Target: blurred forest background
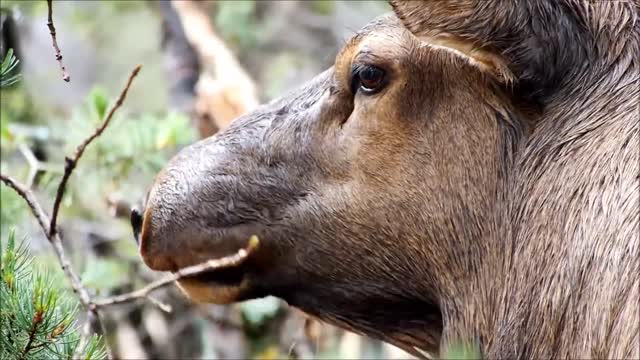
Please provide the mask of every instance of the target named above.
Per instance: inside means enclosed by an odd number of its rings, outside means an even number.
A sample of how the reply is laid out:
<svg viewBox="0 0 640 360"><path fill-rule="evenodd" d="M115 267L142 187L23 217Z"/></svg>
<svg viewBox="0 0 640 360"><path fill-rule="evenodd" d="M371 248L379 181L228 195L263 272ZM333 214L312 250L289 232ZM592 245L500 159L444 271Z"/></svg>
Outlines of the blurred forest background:
<svg viewBox="0 0 640 360"><path fill-rule="evenodd" d="M54 20L62 53L72 81L64 83L47 31L47 1L2 0L0 7L2 34L0 48L2 59L11 47L20 62L13 71L20 74L19 82L1 89L1 173L13 176L33 190L48 209L52 205L56 187L64 168L64 159L101 121L109 104L113 103L134 65L144 65L123 106L105 133L90 146L71 178L61 207L60 225L64 246L83 282L93 294L104 296L130 291L161 277L141 264L128 222L129 208L141 200L155 175L179 148L223 129L233 118L296 87L330 66L341 45L356 31L373 18L389 10L386 2L378 1L122 1L54 1ZM230 306L192 305L174 286L155 292L155 297L173 308L169 314L148 301L113 306L100 312L107 330L103 335L118 359L166 358L253 359L310 358L410 358L407 354L391 346L313 321L275 298L265 298ZM11 189L3 185L1 191L1 238L5 245L12 227L18 239L25 239L38 267L49 273L62 273L50 247L24 203ZM62 275L49 285L71 290ZM84 323L83 312L79 312L77 325Z"/></svg>

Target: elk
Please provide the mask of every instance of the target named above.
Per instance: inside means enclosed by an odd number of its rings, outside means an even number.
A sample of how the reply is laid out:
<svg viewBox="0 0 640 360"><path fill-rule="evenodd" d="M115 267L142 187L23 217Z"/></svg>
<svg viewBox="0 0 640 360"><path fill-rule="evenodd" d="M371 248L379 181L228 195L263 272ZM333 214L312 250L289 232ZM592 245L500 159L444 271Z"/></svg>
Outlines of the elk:
<svg viewBox="0 0 640 360"><path fill-rule="evenodd" d="M241 265L180 281L181 288L196 301L228 303L272 294L326 322L392 343L414 354L436 354L453 341L472 341L485 358L640 358L639 119L640 2L634 1L522 0L504 1L456 0L390 1L394 12L373 20L350 40L338 54L334 65L304 86L235 120L226 130L183 149L154 180L140 222L133 223L144 262L157 271L172 271L241 249L252 234L261 239L260 247Z"/></svg>

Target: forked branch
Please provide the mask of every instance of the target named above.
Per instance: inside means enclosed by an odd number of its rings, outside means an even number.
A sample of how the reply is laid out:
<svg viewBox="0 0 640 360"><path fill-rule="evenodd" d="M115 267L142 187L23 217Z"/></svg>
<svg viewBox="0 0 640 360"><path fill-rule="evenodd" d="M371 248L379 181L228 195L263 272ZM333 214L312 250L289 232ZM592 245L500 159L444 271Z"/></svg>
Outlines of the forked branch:
<svg viewBox="0 0 640 360"><path fill-rule="evenodd" d="M73 291L77 293L80 301L87 311L91 312L101 325L96 307L89 292L83 285L80 278L74 270L65 253L60 236L57 231L57 217L68 180L87 146L105 130L114 114L121 106L134 79L142 68L138 65L132 72L117 101L111 109L102 125L98 128L78 146L73 156L65 159L65 170L58 186L52 212L51 220L31 190L11 177L0 173L0 180L15 191L18 195L24 199L52 247L65 275L69 279ZM51 21L51 6L49 9L50 27L54 41L54 47L58 48L55 41L55 30Z"/></svg>
<svg viewBox="0 0 640 360"><path fill-rule="evenodd" d="M130 75L125 86L116 102L101 125L88 137L78 146L72 157L65 157L65 167L63 176L58 186L56 195L53 207L51 220L49 226L49 232L48 237L51 237L57 233L57 218L62 198L63 198L67 183L80 158L88 145L104 132L116 111L120 108L126 98L129 89L134 79L138 74L141 68L141 65L137 65Z"/></svg>
<svg viewBox="0 0 640 360"><path fill-rule="evenodd" d="M259 241L255 235L250 238L247 247L228 257L210 260L200 264L182 269L141 289L125 294L114 296L99 300L94 300L89 292L82 283L80 278L74 270L65 253L57 228L57 217L61 203L68 181L87 146L104 132L116 111L120 108L124 101L134 78L138 75L141 67L137 66L132 72L125 86L116 102L101 125L78 146L72 157L65 157L65 170L58 186L52 212L51 220L33 193L27 186L4 174L0 174L0 180L24 199L45 235L51 244L62 268L71 285L74 292L78 294L80 301L88 313L88 319L96 319L98 325L103 326L99 317L98 310L103 307L135 301L141 299L152 301L166 311L169 307L154 300L149 296L151 292L171 284L180 279L219 269L236 266L242 263L257 248ZM90 325L86 323L79 346L84 346L90 333Z"/></svg>
<svg viewBox="0 0 640 360"><path fill-rule="evenodd" d="M0 180L15 191L18 195L24 199L53 248L56 256L67 278L70 280L73 291L78 294L81 302L85 307L89 308L91 303L91 298L87 290L82 284L80 279L71 266L70 262L67 258L63 248L61 239L57 233L51 236L49 234L49 219L46 213L34 195L32 191L22 184L10 177L0 173Z"/></svg>
<svg viewBox="0 0 640 360"><path fill-rule="evenodd" d="M259 241L255 235L250 238L247 246L234 254L223 258L213 259L200 264L184 268L176 272L135 291L125 294L109 297L99 300L95 300L84 286L80 278L74 270L65 253L60 236L57 230L57 220L61 204L69 179L88 145L101 135L110 123L115 113L122 105L133 81L140 71L141 66L137 66L130 75L126 84L117 100L100 126L79 145L73 155L65 158L65 169L58 186L50 219L33 192L27 186L4 174L0 174L0 180L18 194L27 204L46 237L52 245L56 256L74 292L78 294L81 303L88 313L87 322L94 318L99 326L103 327L98 312L102 307L126 303L142 299L152 301L166 311L169 307L156 301L149 296L151 292L171 284L178 280L219 269L237 266L247 259L254 250L258 247ZM82 337L79 344L84 347L90 334L90 326L88 322L84 327ZM107 346L108 356L112 357Z"/></svg>

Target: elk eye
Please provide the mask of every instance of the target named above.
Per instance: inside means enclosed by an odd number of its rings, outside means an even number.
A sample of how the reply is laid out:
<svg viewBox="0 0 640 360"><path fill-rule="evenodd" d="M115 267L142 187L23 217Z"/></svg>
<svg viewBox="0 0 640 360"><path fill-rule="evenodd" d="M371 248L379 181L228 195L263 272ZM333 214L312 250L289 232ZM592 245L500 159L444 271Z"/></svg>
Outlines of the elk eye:
<svg viewBox="0 0 640 360"><path fill-rule="evenodd" d="M359 91L367 95L371 95L380 91L386 84L386 76L385 71L377 67L369 65L357 65L353 67L352 71L351 90L354 95Z"/></svg>

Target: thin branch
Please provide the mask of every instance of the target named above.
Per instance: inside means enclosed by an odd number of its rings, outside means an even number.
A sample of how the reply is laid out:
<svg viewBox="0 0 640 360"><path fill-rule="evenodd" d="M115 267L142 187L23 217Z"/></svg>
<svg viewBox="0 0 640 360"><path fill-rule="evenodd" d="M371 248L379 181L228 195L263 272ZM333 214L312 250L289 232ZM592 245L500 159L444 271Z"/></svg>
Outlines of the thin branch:
<svg viewBox="0 0 640 360"><path fill-rule="evenodd" d="M45 235L52 245L59 262L65 274L70 280L73 291L77 293L83 306L89 309L93 307L89 293L82 284L80 279L71 266L70 262L67 258L64 250L62 246L62 242L58 234L50 235L49 226L49 218L35 197L32 191L28 189L22 184L7 175L0 174L0 180L15 191L19 196L23 198L31 210L33 215L37 220Z"/></svg>
<svg viewBox="0 0 640 360"><path fill-rule="evenodd" d="M87 146L94 140L101 135L109 124L113 116L123 103L126 97L133 80L138 74L141 68L141 65L137 65L130 75L125 86L116 102L109 112L103 123L88 137L77 147L73 157L65 157L65 167L63 176L59 184L53 206L51 221L49 225L49 237L51 237L57 233L57 218L62 198L65 192L67 183L80 158L83 154Z"/></svg>
<svg viewBox="0 0 640 360"><path fill-rule="evenodd" d="M38 222L43 232L51 244L57 257L63 271L70 282L73 290L78 296L81 303L93 317L99 319L99 315L88 291L83 285L80 278L73 269L70 262L67 258L58 233L50 237L48 228L49 220L47 215L35 197L32 191L28 189L22 184L10 177L0 173L0 180L15 191L19 196L23 198L31 210L32 213ZM105 340L105 346L109 360L113 357L107 342ZM104 325L98 320L101 327L104 332Z"/></svg>
<svg viewBox="0 0 640 360"><path fill-rule="evenodd" d="M47 0L48 12L48 18L47 25L49 29L52 40L56 60L58 61L62 72L62 79L66 82L70 82L70 77L63 62L63 58L59 47L57 41L56 35L56 31L55 27L53 23L52 8L52 0Z"/></svg>
<svg viewBox="0 0 640 360"><path fill-rule="evenodd" d="M184 268L164 278L150 284L136 291L99 300L93 300L66 258L58 232L49 238L48 217L31 191L21 184L10 177L0 174L0 180L15 191L25 200L52 245L65 274L70 280L73 289L78 295L82 303L88 311L87 322L84 327L79 346L84 347L90 335L90 322L92 317L97 318L101 328L103 324L99 320L98 310L103 307L136 301L145 298L159 305L149 294L178 280L215 270L237 266L243 263L259 245L259 239L255 235L250 238L247 246L241 249L235 254L222 258L209 260L200 264ZM107 350L110 355L110 350L107 345ZM164 311L171 311L165 307Z"/></svg>
<svg viewBox="0 0 640 360"><path fill-rule="evenodd" d="M14 179L8 176L4 175L0 173L0 180L15 191L18 195L24 199L31 211L34 216L47 237L48 239L48 226L49 220L47 215L35 197L31 190L30 190L24 185L18 182Z"/></svg>
<svg viewBox="0 0 640 360"><path fill-rule="evenodd" d="M150 295L148 297L147 295L147 300L157 307L162 311L166 313L172 313L173 309L171 305L165 303L154 297Z"/></svg>
<svg viewBox="0 0 640 360"><path fill-rule="evenodd" d="M73 156L65 158L65 169L57 190L52 212L52 216L50 220L31 190L14 179L0 173L0 180L15 191L18 195L24 199L52 246L65 275L69 279L72 289L78 296L81 303L89 313L88 320L95 318L104 333L104 326L100 320L97 307L88 291L83 285L80 278L73 269L70 262L66 256L57 228L57 217L68 180L87 146L94 140L101 135L109 124L113 116L123 103L134 78L138 75L142 66L138 65L131 73L125 87L103 123L88 137L79 145ZM51 18L51 0L48 0L49 10L49 26L59 62L61 59L55 37L55 30ZM108 357L112 359L112 353L107 343L105 342ZM87 335L83 335L80 345L87 340Z"/></svg>
<svg viewBox="0 0 640 360"><path fill-rule="evenodd" d="M154 282L138 290L128 293L111 297L93 302L96 308L130 302L145 298L152 292L158 289L166 286L178 280L214 270L222 269L237 266L244 262L247 258L257 247L259 243L258 237L254 235L250 239L246 248L242 248L235 254L222 258L209 260L200 264L184 268L164 278Z"/></svg>

